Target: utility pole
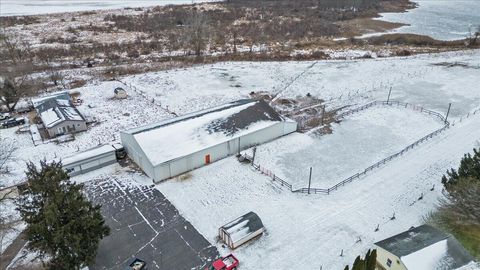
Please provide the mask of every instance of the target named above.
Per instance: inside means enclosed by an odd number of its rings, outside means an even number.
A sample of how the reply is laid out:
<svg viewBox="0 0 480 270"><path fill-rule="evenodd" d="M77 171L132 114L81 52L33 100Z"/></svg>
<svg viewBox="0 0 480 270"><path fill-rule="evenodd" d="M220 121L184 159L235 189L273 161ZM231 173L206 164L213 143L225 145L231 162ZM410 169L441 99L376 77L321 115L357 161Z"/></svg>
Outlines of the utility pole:
<svg viewBox="0 0 480 270"><path fill-rule="evenodd" d="M392 90L392 87L390 87L387 99L387 105L388 105L390 98Z"/></svg>
<svg viewBox="0 0 480 270"><path fill-rule="evenodd" d="M252 164L253 166L254 162L257 148L255 146L253 149Z"/></svg>
<svg viewBox="0 0 480 270"><path fill-rule="evenodd" d="M453 104L449 103L449 105L447 113L445 119L445 125L447 122L447 120L450 112L451 106Z"/></svg>
<svg viewBox="0 0 480 270"><path fill-rule="evenodd" d="M310 167L309 181L308 188L308 194L310 194L311 183L312 171L312 167Z"/></svg>

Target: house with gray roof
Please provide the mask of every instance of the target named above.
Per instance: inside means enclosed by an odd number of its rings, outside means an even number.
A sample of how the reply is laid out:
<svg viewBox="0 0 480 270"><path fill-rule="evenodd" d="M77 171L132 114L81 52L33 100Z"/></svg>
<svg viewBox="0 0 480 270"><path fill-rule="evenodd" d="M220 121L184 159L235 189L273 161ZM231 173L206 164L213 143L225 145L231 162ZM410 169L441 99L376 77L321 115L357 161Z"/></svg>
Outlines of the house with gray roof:
<svg viewBox="0 0 480 270"><path fill-rule="evenodd" d="M32 100L33 105L36 111L38 116L41 120L46 131L50 137L53 137L70 133L74 133L87 130L86 120L75 107L68 92L62 92L57 94Z"/></svg>
<svg viewBox="0 0 480 270"><path fill-rule="evenodd" d="M258 144L264 143L293 132L297 131L297 123L281 116L264 101L246 99L228 103L223 105L173 118L165 121L135 128L121 132L121 140L128 154L143 170L149 176L156 182L176 176L226 157L237 154L241 151Z"/></svg>
<svg viewBox="0 0 480 270"><path fill-rule="evenodd" d="M428 225L422 225L375 243L377 251L377 269L408 270L447 270L456 269L466 265L473 261L472 257L453 236L442 232L435 228Z"/></svg>

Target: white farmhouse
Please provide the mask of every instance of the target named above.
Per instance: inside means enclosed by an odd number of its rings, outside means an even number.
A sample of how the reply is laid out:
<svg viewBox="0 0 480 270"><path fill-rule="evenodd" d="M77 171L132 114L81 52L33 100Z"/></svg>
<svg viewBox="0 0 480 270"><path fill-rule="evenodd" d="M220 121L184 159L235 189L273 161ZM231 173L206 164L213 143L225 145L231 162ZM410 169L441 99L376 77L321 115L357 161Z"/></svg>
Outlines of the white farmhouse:
<svg viewBox="0 0 480 270"><path fill-rule="evenodd" d="M54 137L58 135L83 131L87 130L86 120L73 105L70 95L66 92L62 92L55 95L32 100L33 105L46 130L50 137Z"/></svg>
<svg viewBox="0 0 480 270"><path fill-rule="evenodd" d="M238 100L224 105L174 118L169 120L144 126L121 132L121 141L129 156L156 182L176 176L234 154L258 144L264 143L293 132L297 131L297 122L285 119L280 115L264 101L246 100Z"/></svg>

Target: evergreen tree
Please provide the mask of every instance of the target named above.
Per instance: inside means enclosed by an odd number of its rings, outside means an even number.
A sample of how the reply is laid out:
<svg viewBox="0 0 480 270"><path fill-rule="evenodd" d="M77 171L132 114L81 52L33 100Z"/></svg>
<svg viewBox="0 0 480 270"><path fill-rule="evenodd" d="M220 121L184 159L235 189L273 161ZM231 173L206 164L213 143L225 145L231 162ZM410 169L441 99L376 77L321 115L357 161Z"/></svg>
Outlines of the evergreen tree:
<svg viewBox="0 0 480 270"><path fill-rule="evenodd" d="M359 256L357 256L352 266L352 270L375 270L377 253L375 249L371 251L370 249L369 249L366 254L364 259L363 259ZM349 270L349 266L348 265L343 269L345 270Z"/></svg>
<svg viewBox="0 0 480 270"><path fill-rule="evenodd" d="M376 261L377 253L376 249L373 249L371 253L369 254L368 258L364 259L366 260L366 270L375 270L376 265Z"/></svg>
<svg viewBox="0 0 480 270"><path fill-rule="evenodd" d="M446 173L448 174L442 177L442 182L447 189L451 188L452 186L456 184L463 179L475 179L480 181L480 150L473 149L473 156L469 153L464 155L461 161L458 171L452 169Z"/></svg>
<svg viewBox="0 0 480 270"><path fill-rule="evenodd" d="M37 252L42 260L48 259L47 265L48 269L63 270L75 270L93 263L100 240L109 234L110 230L106 225L100 211L100 206L95 206L85 198L82 192L83 186L70 182L68 174L63 169L61 163L54 162L49 164L42 160L39 169L32 163L28 163L26 174L28 185L27 191L18 199L18 209L23 219L27 224L25 231L29 249Z"/></svg>
<svg viewBox="0 0 480 270"><path fill-rule="evenodd" d="M357 256L357 257L354 262L352 268L352 270L365 270L365 265L364 260L362 260L360 256Z"/></svg>

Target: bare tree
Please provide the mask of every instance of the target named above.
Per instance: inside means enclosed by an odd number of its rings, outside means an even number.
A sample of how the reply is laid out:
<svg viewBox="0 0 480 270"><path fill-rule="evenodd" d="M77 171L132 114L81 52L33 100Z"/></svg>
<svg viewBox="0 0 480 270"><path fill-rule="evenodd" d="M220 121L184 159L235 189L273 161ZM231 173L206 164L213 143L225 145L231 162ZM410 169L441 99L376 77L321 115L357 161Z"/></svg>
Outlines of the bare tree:
<svg viewBox="0 0 480 270"><path fill-rule="evenodd" d="M19 100L28 94L31 88L27 81L29 76L33 69L32 53L29 42L23 41L13 41L9 36L2 35L0 37L0 41L3 46L0 48L2 59L0 62L0 103L6 106L9 111L13 111Z"/></svg>
<svg viewBox="0 0 480 270"><path fill-rule="evenodd" d="M14 162L16 157L15 158L15 153L18 149L16 140L5 138L0 138L0 175L1 175L9 173L9 163Z"/></svg>
<svg viewBox="0 0 480 270"><path fill-rule="evenodd" d="M203 50L205 50L208 40L210 36L210 28L208 24L208 20L207 16L203 13L197 11L190 16L186 21L185 41L194 51L196 56L200 56Z"/></svg>
<svg viewBox="0 0 480 270"><path fill-rule="evenodd" d="M3 247L5 242L5 239L9 232L16 230L15 227L16 222L12 220L12 213L8 211L5 205L10 200L12 200L12 196L15 194L16 190L15 188L1 190L0 195L0 255L3 251ZM0 138L0 177L5 174L9 173L8 164L15 161L15 151L17 150L16 141L11 139Z"/></svg>
<svg viewBox="0 0 480 270"><path fill-rule="evenodd" d="M480 25L476 25L478 26L473 26L470 30L470 35L467 39L467 46L472 47L474 47L477 43L477 42L480 37Z"/></svg>
<svg viewBox="0 0 480 270"><path fill-rule="evenodd" d="M480 226L480 200L478 199L480 196L480 183L479 179L466 179L458 183L450 189L446 200L442 201L442 209L447 218L452 221L457 225L462 226Z"/></svg>

